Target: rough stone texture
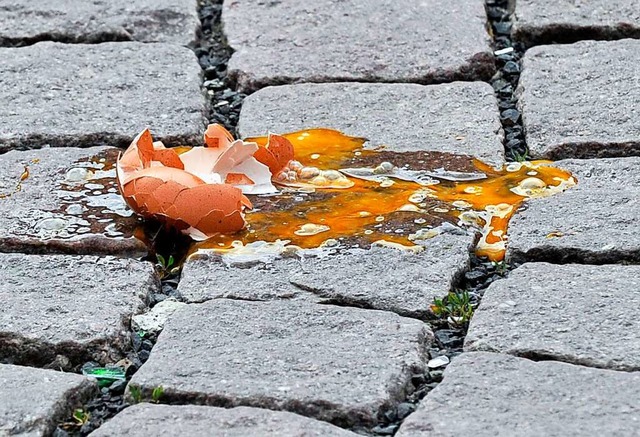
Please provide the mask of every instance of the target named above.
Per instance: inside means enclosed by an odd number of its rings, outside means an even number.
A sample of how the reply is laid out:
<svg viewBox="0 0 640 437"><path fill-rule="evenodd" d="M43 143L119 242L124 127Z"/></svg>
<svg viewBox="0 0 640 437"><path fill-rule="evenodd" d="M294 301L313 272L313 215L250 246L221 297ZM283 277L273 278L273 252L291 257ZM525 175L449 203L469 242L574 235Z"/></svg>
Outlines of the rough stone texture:
<svg viewBox="0 0 640 437"><path fill-rule="evenodd" d="M536 362L499 354L481 353L465 353L454 359L445 372L443 381L423 399L417 411L405 420L396 436L403 437L428 436L432 437L481 436L562 437L572 435L609 435L634 437L638 435L640 407L637 400L640 396L640 374L594 369L554 362Z"/></svg>
<svg viewBox="0 0 640 437"><path fill-rule="evenodd" d="M558 161L554 165L571 171L578 181L578 185L561 194L527 203L525 210L517 213L510 223L507 259L513 262L536 261L595 263L610 263L622 261L640 262L640 238L638 234L638 218L640 214L640 157L586 160L570 160Z"/></svg>
<svg viewBox="0 0 640 437"><path fill-rule="evenodd" d="M59 421L66 419L73 409L80 406L98 391L95 382L79 375L47 370L0 364L0 435L4 436L13 435L18 435L26 437L51 435Z"/></svg>
<svg viewBox="0 0 640 437"><path fill-rule="evenodd" d="M89 146L104 145L127 146L134 137L148 125L156 138L171 144L200 141L204 128L205 98L201 91L201 70L194 54L187 48L166 44L146 44L134 42L71 45L48 42L42 42L31 46L20 48L0 48L0 101L6 102L0 108L0 153L12 147L35 148L48 144L52 146Z"/></svg>
<svg viewBox="0 0 640 437"><path fill-rule="evenodd" d="M23 151L11 151L0 156L0 252L107 254L138 256L146 255L147 247L133 236L137 222L119 194L115 182L115 170L111 167L120 150L107 147L47 149Z"/></svg>
<svg viewBox="0 0 640 437"><path fill-rule="evenodd" d="M407 253L396 249L374 247L370 250L358 250L325 256L286 257L277 259L268 264L256 263L226 266L216 254L193 257L185 265L177 291L189 302L198 302L221 297L255 300L287 299L298 297L321 302L331 302L372 308L396 312L403 315L425 316L434 297L443 297L453 288L469 265L469 252L475 238L471 235L456 235L446 233L428 240L424 251L418 254Z"/></svg>
<svg viewBox="0 0 640 437"><path fill-rule="evenodd" d="M240 407L228 409L202 406L172 406L141 403L126 409L89 436L94 437L145 437L155 435L166 435L198 437L208 437L212 435L221 437L272 436L309 437L333 436L342 437L355 437L359 435L327 423L311 419L288 412L272 411L249 407Z"/></svg>
<svg viewBox="0 0 640 437"><path fill-rule="evenodd" d="M584 39L613 39L635 37L640 37L640 8L635 0L599 0L577 1L518 0L516 6L515 14L514 37L528 46L558 42L569 43Z"/></svg>
<svg viewBox="0 0 640 437"><path fill-rule="evenodd" d="M239 123L239 131L242 136L257 136L272 132L284 133L314 127L326 127L340 130L349 135L366 137L370 140L369 145L374 147L384 145L390 150L401 152L434 151L471 155L489 161L500 162L504 160L503 136L496 99L492 87L485 83L457 83L425 86L413 84L365 84L361 83L303 84L265 88L247 97L244 102Z"/></svg>
<svg viewBox="0 0 640 437"><path fill-rule="evenodd" d="M73 365L81 364L91 359L103 363L115 362L122 357L122 351L130 340L129 322L131 315L141 311L148 293L158 292L159 282L150 263L109 257L101 258L87 256L0 254L0 301L4 303L0 308L0 360L4 362L42 366L49 363L59 355L67 357Z"/></svg>
<svg viewBox="0 0 640 437"><path fill-rule="evenodd" d="M422 322L386 312L291 301L254 302L218 299L177 311L167 322L149 359L133 377L129 383L141 386L143 397L148 398L155 387L162 385L164 389L163 400L168 403L185 402L227 407L240 405L290 411L347 427L355 425L370 426L377 422L376 415L404 398L412 373L423 371L425 367L426 349L433 339L431 331Z"/></svg>
<svg viewBox="0 0 640 437"><path fill-rule="evenodd" d="M170 297L156 304L148 311L142 314L139 314L132 317L132 327L137 331L142 331L151 334L157 334L162 330L167 319L177 310L187 305L186 303L178 301L174 298Z"/></svg>
<svg viewBox="0 0 640 437"><path fill-rule="evenodd" d="M640 40L629 40L610 42L585 41L574 44L536 47L526 52L523 63L522 73L517 91L528 145L532 156L554 159L638 155L640 151L640 119L637 115L640 92L637 65L640 60Z"/></svg>
<svg viewBox="0 0 640 437"><path fill-rule="evenodd" d="M419 2L408 0L381 0L374 2L363 0L335 0L268 2L258 0L242 1L225 1L222 19L229 44L235 51L229 63L229 72L243 91L254 90L263 86L295 82L380 81L432 83L460 80L489 79L495 69L488 35L485 29L486 19L483 0L460 0L454 3L443 0L427 0Z"/></svg>
<svg viewBox="0 0 640 437"><path fill-rule="evenodd" d="M640 321L636 316L636 311L640 306L640 266L605 265L601 266L585 265L555 265L544 263L527 263L513 271L507 279L496 281L489 286L472 320L465 342L465 350L498 352L533 358L551 359L589 366L629 371L640 371L640 340L637 335L640 328Z"/></svg>
<svg viewBox="0 0 640 437"><path fill-rule="evenodd" d="M44 40L52 40L64 42L80 42L95 43L109 41L167 42L184 45L191 43L196 39L196 32L199 27L196 0L120 0L98 1L74 0L0 0L0 45L13 45L28 44Z"/></svg>

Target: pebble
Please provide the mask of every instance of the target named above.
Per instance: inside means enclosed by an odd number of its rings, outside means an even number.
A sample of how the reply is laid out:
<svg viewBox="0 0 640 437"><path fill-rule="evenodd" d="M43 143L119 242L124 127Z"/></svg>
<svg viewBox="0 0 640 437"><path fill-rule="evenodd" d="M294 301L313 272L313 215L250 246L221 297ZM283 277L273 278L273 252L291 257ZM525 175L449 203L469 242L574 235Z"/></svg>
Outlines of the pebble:
<svg viewBox="0 0 640 437"><path fill-rule="evenodd" d="M430 360L429 361L427 365L430 369L434 369L448 365L450 361L448 357L444 355L436 357Z"/></svg>

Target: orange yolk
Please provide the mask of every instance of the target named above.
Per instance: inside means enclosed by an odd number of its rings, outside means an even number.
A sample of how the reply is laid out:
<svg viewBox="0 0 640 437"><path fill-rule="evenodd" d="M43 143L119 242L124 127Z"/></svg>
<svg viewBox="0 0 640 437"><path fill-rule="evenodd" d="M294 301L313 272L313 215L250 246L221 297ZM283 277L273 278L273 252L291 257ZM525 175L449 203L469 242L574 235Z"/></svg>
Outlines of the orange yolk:
<svg viewBox="0 0 640 437"><path fill-rule="evenodd" d="M496 169L478 160L451 155L459 162L466 161L466 172L484 173L487 177L483 179L461 182L440 179L434 184L423 185L417 182L383 176L373 181L337 174L335 170L363 167L374 168L385 161L407 170L424 170L424 166L429 166L429 152L423 152L420 161L412 162L412 154L394 153L382 150L363 150L366 139L351 137L330 129L311 129L283 135L294 144L296 163L290 162L290 168L273 178L278 183L282 181L283 191L277 195L253 197L254 209L246 213L247 228L233 235L220 235L195 245L194 250L209 249L224 251L232 248L240 242L244 245L259 241L272 242L280 240L302 248L316 248L329 240L362 246L381 240L412 247L415 241L430 235L428 230L446 221L476 226L482 233L476 249L477 255L497 262L504 258L507 228L510 219L526 198L552 195L575 184L575 180L567 171L547 165L545 161L506 164L502 169ZM303 174L320 175L304 180L287 180L288 176L295 167ZM245 139L265 146L268 137L257 137ZM339 176L342 188L326 188L333 185L331 179Z"/></svg>

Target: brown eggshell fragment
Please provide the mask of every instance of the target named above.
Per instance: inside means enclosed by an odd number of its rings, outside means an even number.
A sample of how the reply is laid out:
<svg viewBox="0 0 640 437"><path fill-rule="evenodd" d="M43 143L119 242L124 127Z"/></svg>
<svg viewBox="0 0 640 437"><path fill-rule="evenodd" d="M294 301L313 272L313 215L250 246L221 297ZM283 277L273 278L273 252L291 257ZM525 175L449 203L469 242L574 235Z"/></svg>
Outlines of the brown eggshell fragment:
<svg viewBox="0 0 640 437"><path fill-rule="evenodd" d="M219 147L226 148L234 141L233 135L226 129L222 125L216 124L210 124L207 128L204 135L204 140L207 147L215 148Z"/></svg>
<svg viewBox="0 0 640 437"><path fill-rule="evenodd" d="M145 208L149 214L166 214L167 210L173 205L176 198L181 192L188 189L188 188L181 184L171 181L167 181L154 190L146 199L145 204L140 206Z"/></svg>
<svg viewBox="0 0 640 437"><path fill-rule="evenodd" d="M142 132L134 139L133 143L137 148L138 154L142 162L144 168L148 167L153 158L154 150L153 144L153 140L150 132L148 128Z"/></svg>
<svg viewBox="0 0 640 437"><path fill-rule="evenodd" d="M152 167L136 172L136 179L147 176L154 177L165 181L173 181L181 184L187 187L194 187L199 185L206 184L203 180L196 176L180 169L169 167L157 166L159 167Z"/></svg>
<svg viewBox="0 0 640 437"><path fill-rule="evenodd" d="M220 184L210 184L197 186L190 189L182 191L177 197L174 202L175 206L180 213L179 218L195 227L200 220L214 210L218 210L225 216L237 211L242 211L242 194L241 190L230 185ZM243 229L241 227L234 230Z"/></svg>
<svg viewBox="0 0 640 437"><path fill-rule="evenodd" d="M160 179L152 177L143 177L134 180L125 186L125 193L133 193L129 196L125 196L125 200L130 207L136 212L143 215L147 213L146 203L148 198L153 192L157 188L165 182ZM133 188L128 188L129 185Z"/></svg>
<svg viewBox="0 0 640 437"><path fill-rule="evenodd" d="M160 150L156 150L154 154L154 161L157 161L161 163L165 166L179 169L184 170L184 165L179 156L173 149L164 149Z"/></svg>
<svg viewBox="0 0 640 437"><path fill-rule="evenodd" d="M225 183L233 185L251 185L255 184L253 180L252 180L244 174L240 173L228 173L225 180Z"/></svg>
<svg viewBox="0 0 640 437"><path fill-rule="evenodd" d="M244 228L246 223L240 211L236 211L225 216L221 211L213 210L199 221L194 227L198 230L206 235L211 236L217 233L229 233L236 232Z"/></svg>
<svg viewBox="0 0 640 437"><path fill-rule="evenodd" d="M270 133L268 138L267 149L272 153L279 165L281 171L294 157L294 148L291 142L286 138L282 136L275 134Z"/></svg>
<svg viewBox="0 0 640 437"><path fill-rule="evenodd" d="M243 194L241 197L241 204L247 208L252 210L253 206L249 199Z"/></svg>
<svg viewBox="0 0 640 437"><path fill-rule="evenodd" d="M262 146L259 146L258 150L253 155L256 160L265 165L269 167L270 172L272 173L272 177L275 177L282 169L278 161L275 157L269 150Z"/></svg>

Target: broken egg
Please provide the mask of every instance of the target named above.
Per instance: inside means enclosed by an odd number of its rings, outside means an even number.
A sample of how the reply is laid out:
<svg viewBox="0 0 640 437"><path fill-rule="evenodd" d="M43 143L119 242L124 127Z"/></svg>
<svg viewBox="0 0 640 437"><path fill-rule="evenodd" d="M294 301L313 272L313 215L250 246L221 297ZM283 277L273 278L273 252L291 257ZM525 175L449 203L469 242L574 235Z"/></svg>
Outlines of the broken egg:
<svg viewBox="0 0 640 437"><path fill-rule="evenodd" d="M154 142L148 128L139 134L117 161L117 178L120 191L127 204L132 210L146 218L154 218L174 227L196 240L203 240L219 232L235 232L245 227L243 209L251 207L251 203L244 193L261 194L277 192L271 181L272 172L269 167L253 156L260 148L257 144L234 139L228 131L219 125L210 125L205 133L205 147L194 147L179 155L175 149L168 149L160 142ZM268 151L272 156L281 155ZM276 137L275 142L283 142ZM280 150L279 146L273 150Z"/></svg>

